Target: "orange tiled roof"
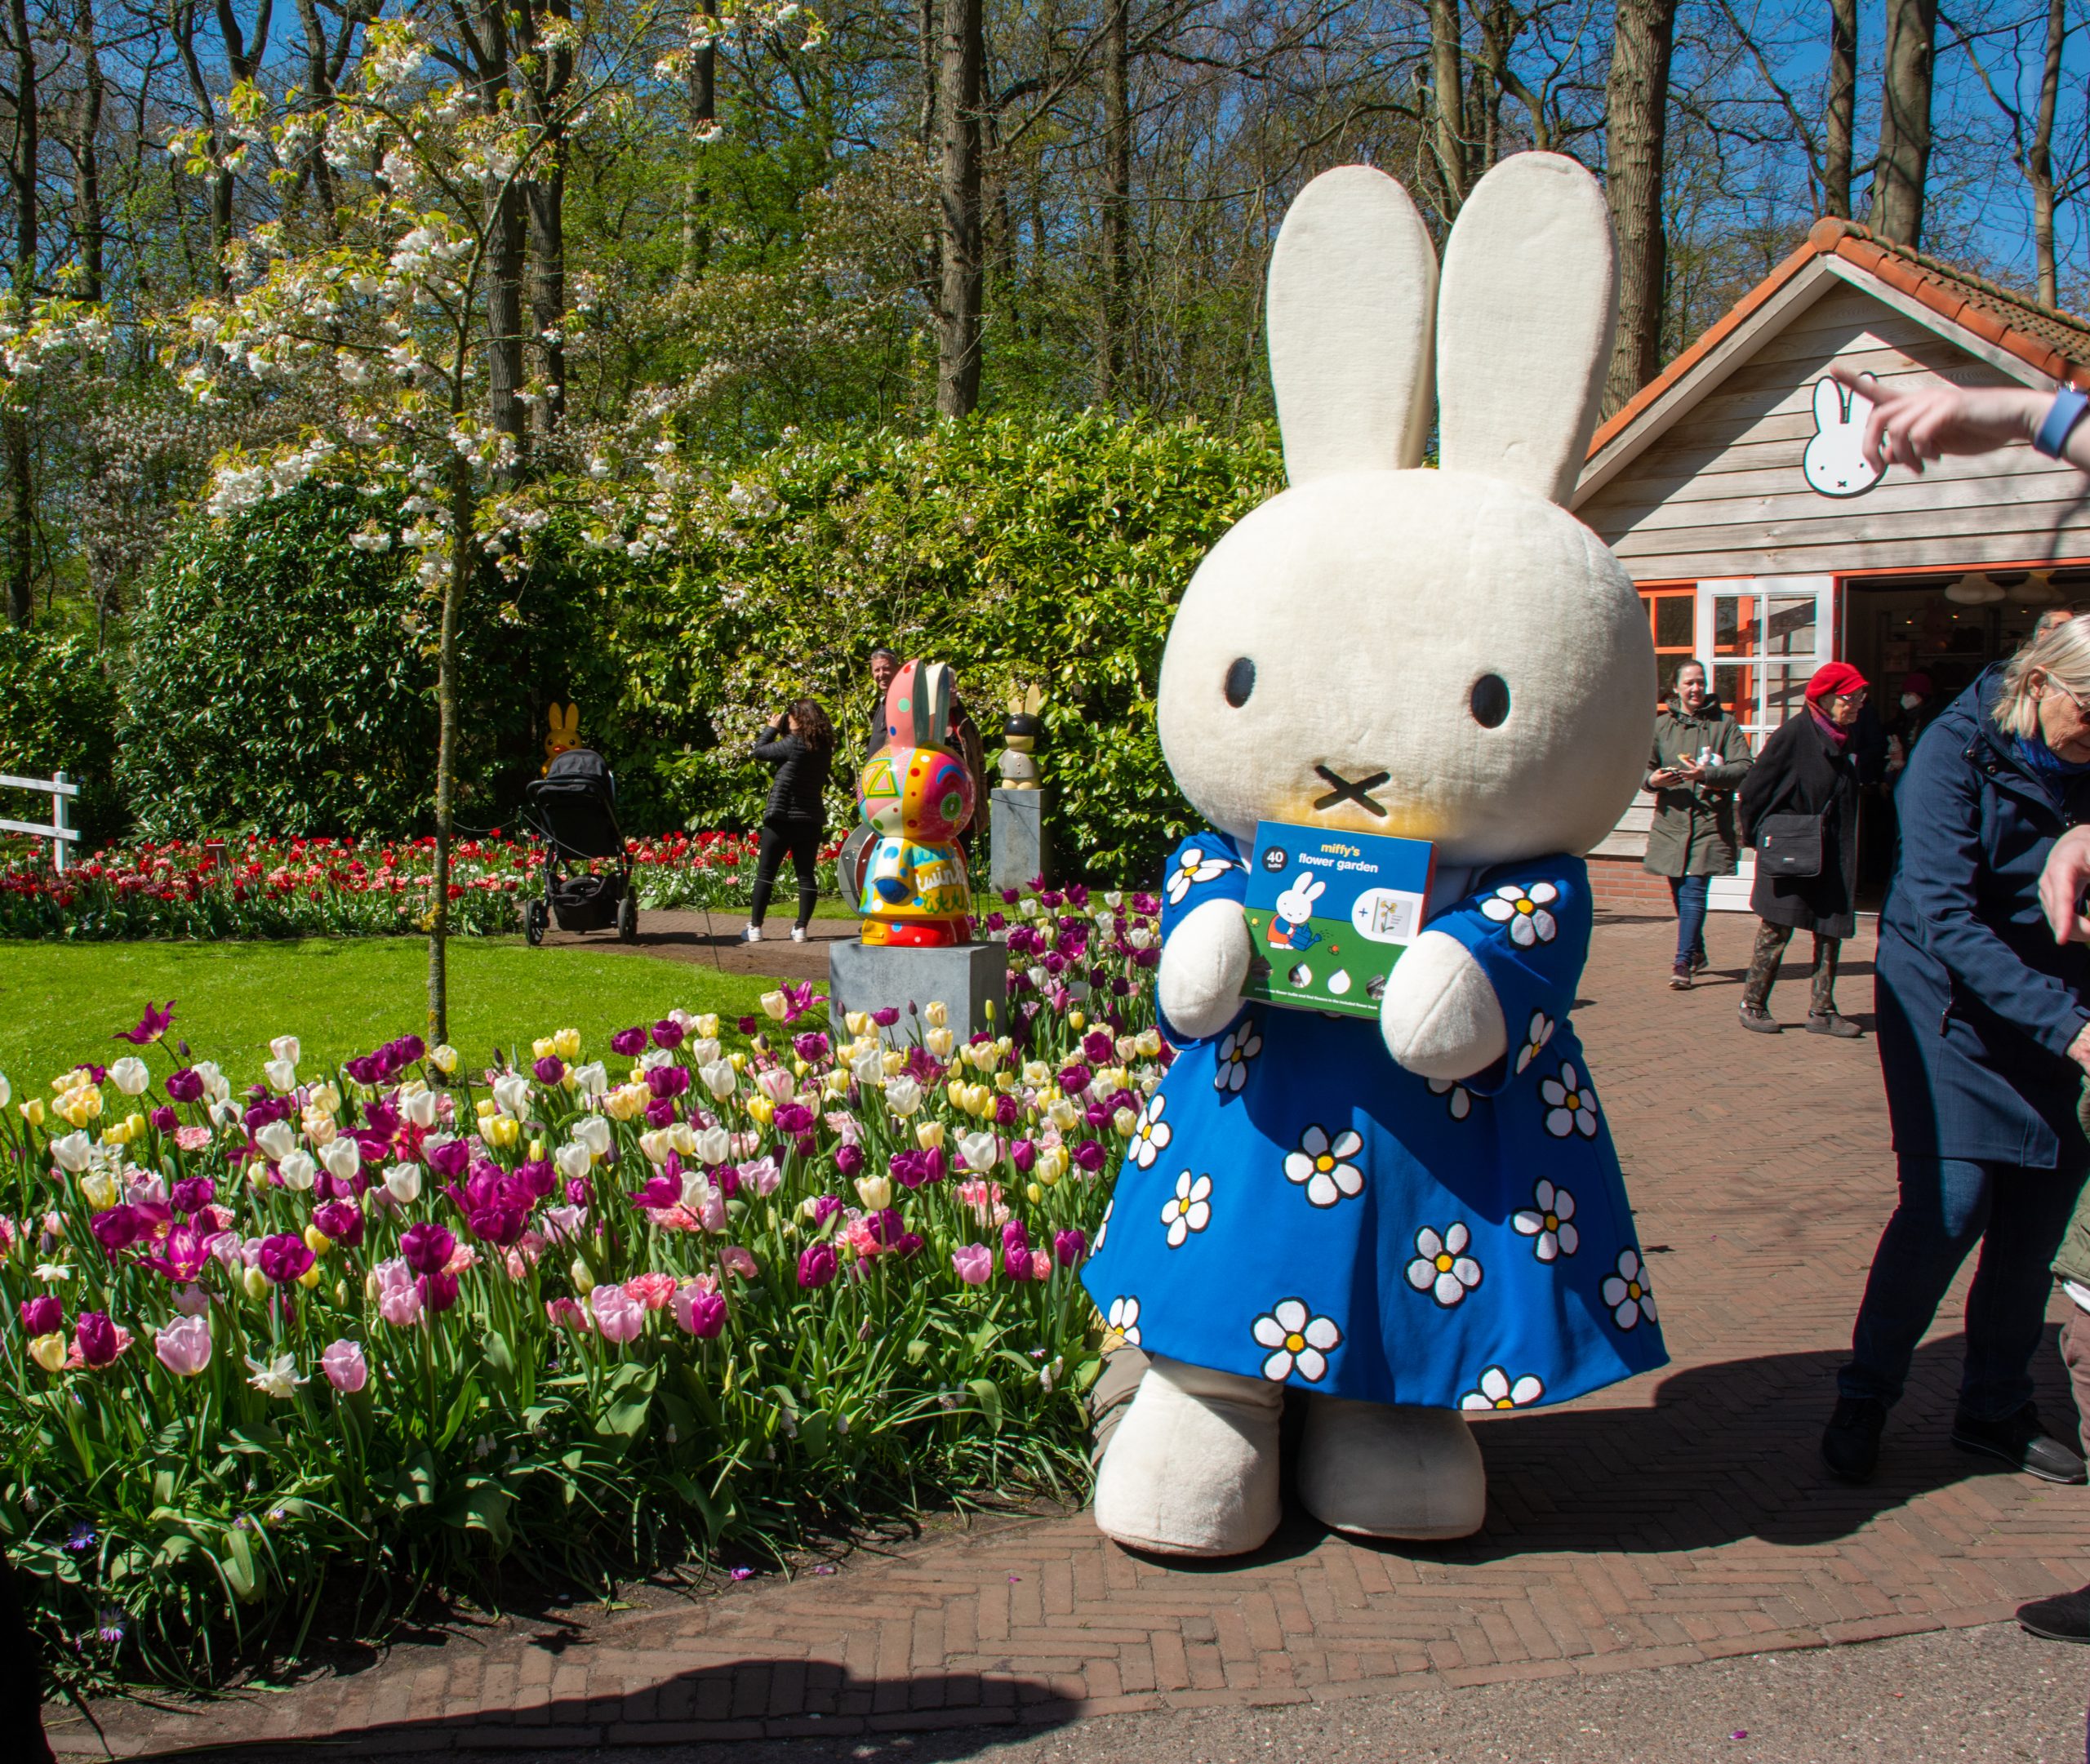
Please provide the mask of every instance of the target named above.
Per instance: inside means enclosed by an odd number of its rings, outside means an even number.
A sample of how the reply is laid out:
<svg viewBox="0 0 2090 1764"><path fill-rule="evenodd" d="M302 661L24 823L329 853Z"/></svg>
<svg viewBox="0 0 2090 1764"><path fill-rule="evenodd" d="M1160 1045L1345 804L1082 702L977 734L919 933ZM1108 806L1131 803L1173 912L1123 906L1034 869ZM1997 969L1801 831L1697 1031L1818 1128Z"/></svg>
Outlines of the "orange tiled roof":
<svg viewBox="0 0 2090 1764"><path fill-rule="evenodd" d="M1825 217L1816 222L1804 242L1594 433L1588 451L1592 458L1685 377L1730 334L1817 257L1836 255L1867 271L1945 318L1957 323L2057 380L2090 387L2090 322L2011 291L1924 253L1883 238L1855 221Z"/></svg>

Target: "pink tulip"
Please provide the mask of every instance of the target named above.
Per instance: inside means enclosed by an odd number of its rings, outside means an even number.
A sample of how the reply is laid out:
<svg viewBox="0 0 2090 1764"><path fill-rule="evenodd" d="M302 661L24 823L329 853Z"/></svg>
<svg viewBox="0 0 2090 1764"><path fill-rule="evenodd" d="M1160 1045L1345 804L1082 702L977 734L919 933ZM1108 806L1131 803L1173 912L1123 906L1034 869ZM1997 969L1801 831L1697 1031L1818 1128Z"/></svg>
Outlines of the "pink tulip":
<svg viewBox="0 0 2090 1764"><path fill-rule="evenodd" d="M160 1362L177 1377L193 1377L204 1371L211 1359L213 1344L209 1325L206 1317L178 1316L160 1328L154 1339L154 1351Z"/></svg>
<svg viewBox="0 0 2090 1764"><path fill-rule="evenodd" d="M353 1393L362 1389L367 1381L368 1370L362 1349L352 1340L338 1339L322 1352L319 1362L327 1379L335 1389L345 1393Z"/></svg>
<svg viewBox="0 0 2090 1764"><path fill-rule="evenodd" d="M643 1304L624 1287L613 1284L598 1285L588 1297L598 1330L607 1340L625 1344L636 1338L643 1329L646 1313Z"/></svg>
<svg viewBox="0 0 2090 1764"><path fill-rule="evenodd" d="M648 1272L632 1277L625 1284L626 1292L640 1301L648 1311L665 1309L674 1296L677 1284L675 1277L661 1272Z"/></svg>
<svg viewBox="0 0 2090 1764"><path fill-rule="evenodd" d="M722 1268L725 1273L745 1279L754 1279L758 1276L758 1268L755 1259L749 1251L740 1246L728 1246L720 1251L718 1259Z"/></svg>
<svg viewBox="0 0 2090 1764"><path fill-rule="evenodd" d="M985 1285L992 1276L994 1260L993 1252L985 1245L971 1244L954 1251L952 1258L954 1269L962 1282L970 1286Z"/></svg>
<svg viewBox="0 0 2090 1764"><path fill-rule="evenodd" d="M700 1339L714 1339L722 1332L727 1316L727 1303L722 1295L696 1282L679 1287L674 1296L674 1311L678 1325L687 1334Z"/></svg>

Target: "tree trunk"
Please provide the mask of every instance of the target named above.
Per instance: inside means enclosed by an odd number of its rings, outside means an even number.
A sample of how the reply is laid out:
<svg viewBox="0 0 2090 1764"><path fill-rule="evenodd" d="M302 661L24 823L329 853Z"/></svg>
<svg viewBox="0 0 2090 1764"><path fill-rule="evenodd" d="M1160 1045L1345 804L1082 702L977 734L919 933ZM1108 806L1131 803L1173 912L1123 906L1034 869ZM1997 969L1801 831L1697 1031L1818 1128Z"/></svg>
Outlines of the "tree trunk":
<svg viewBox="0 0 2090 1764"><path fill-rule="evenodd" d="M334 95L326 31L314 0L298 0L298 11L305 38L306 87L303 102L308 110L323 111L332 104ZM327 161L322 143L314 142L304 169L312 179L314 193L331 235L336 205L332 171Z"/></svg>
<svg viewBox="0 0 2090 1764"><path fill-rule="evenodd" d="M2051 150L2066 29L2066 0L2050 0L2041 83L2026 170L2032 188L2034 229L2039 300L2052 307L2058 304L2055 231L2055 193Z"/></svg>
<svg viewBox="0 0 2090 1764"><path fill-rule="evenodd" d="M9 29L15 64L15 114L8 169L16 221L11 289L16 325L27 328L33 298L40 220L38 210L39 104L37 60L25 0L9 0ZM3 428L8 485L8 616L16 627L26 627L33 611L34 514L33 440L17 391L8 401Z"/></svg>
<svg viewBox="0 0 2090 1764"><path fill-rule="evenodd" d="M488 417L496 432L512 438L515 451L505 477L519 473L527 444L525 408L519 396L523 383L522 287L525 229L524 207L521 189L511 184L496 196L487 258Z"/></svg>
<svg viewBox="0 0 2090 1764"><path fill-rule="evenodd" d="M535 41L532 16L526 7L517 15L531 34L535 56L525 87L532 118L545 140L525 191L530 257L531 318L545 398L533 412L541 433L555 429L563 416L567 371L563 340L566 287L563 225L567 148L561 109L572 74L573 56L570 42L563 38L549 51ZM552 0L549 16L564 20L571 18L568 0Z"/></svg>
<svg viewBox="0 0 2090 1764"><path fill-rule="evenodd" d="M1608 164L1607 192L1619 247L1621 273L1617 335L1603 400L1607 415L1621 407L1659 371L1665 286L1665 234L1662 207L1667 99L1677 0L1616 0L1612 51L1607 88Z"/></svg>
<svg viewBox="0 0 2090 1764"><path fill-rule="evenodd" d="M685 284L694 282L703 273L708 260L711 234L708 213L709 189L697 153L692 153L684 207L681 277ZM716 47L709 43L691 58L687 86L693 137L700 139L709 134L716 120ZM707 20L716 20L718 0L703 0L703 11Z"/></svg>
<svg viewBox="0 0 2090 1764"><path fill-rule="evenodd" d="M1828 71L1825 87L1823 211L1827 216L1848 219L1852 214L1851 196L1858 52L1857 0L1829 0L1830 18Z"/></svg>
<svg viewBox="0 0 2090 1764"><path fill-rule="evenodd" d="M98 305L104 299L105 231L100 180L99 140L104 96L92 0L77 0L74 24L74 49L82 64L82 79L75 127L75 223L82 269L82 298Z"/></svg>
<svg viewBox="0 0 2090 1764"><path fill-rule="evenodd" d="M922 87L918 118L918 141L925 159L936 142L937 100L940 79L941 29L937 0L918 0L917 12L918 47Z"/></svg>
<svg viewBox="0 0 2090 1764"><path fill-rule="evenodd" d="M1920 245L1932 131L1932 109L1937 0L1887 0L1882 109L1878 164L1874 183L1870 224L1875 233L1913 248Z"/></svg>
<svg viewBox="0 0 2090 1764"><path fill-rule="evenodd" d="M940 415L958 418L970 414L978 402L981 368L982 249L981 119L983 61L981 0L942 0L943 28L937 108L942 127L940 172L941 264L937 409Z"/></svg>
<svg viewBox="0 0 2090 1764"><path fill-rule="evenodd" d="M1430 143L1443 193L1443 218L1447 224L1454 220L1470 187L1466 139L1466 98L1463 69L1462 24L1460 0L1430 0L1428 15L1430 40L1431 91L1434 112Z"/></svg>
<svg viewBox="0 0 2090 1764"><path fill-rule="evenodd" d="M452 555L442 601L438 652L438 740L435 786L435 866L433 906L430 917L428 977L429 1042L436 1045L447 1041L447 962L455 766L456 634L461 602L470 586L474 560L476 505L469 463L453 452L449 469Z"/></svg>
<svg viewBox="0 0 2090 1764"><path fill-rule="evenodd" d="M1108 408L1119 398L1130 353L1127 318L1130 274L1131 126L1129 103L1129 0L1110 0L1104 23L1103 74L1104 136L1101 246L1101 332L1097 366L1098 404Z"/></svg>

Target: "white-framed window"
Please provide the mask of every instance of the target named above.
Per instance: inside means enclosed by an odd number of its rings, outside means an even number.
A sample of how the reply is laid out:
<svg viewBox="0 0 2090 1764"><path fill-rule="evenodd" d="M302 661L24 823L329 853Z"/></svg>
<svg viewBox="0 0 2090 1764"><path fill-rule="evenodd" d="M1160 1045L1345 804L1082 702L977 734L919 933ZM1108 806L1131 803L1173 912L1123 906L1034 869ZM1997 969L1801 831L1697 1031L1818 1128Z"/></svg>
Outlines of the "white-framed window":
<svg viewBox="0 0 2090 1764"><path fill-rule="evenodd" d="M1832 658L1834 578L1827 575L1705 580L1697 584L1696 651L1714 669L1713 690L1739 721L1753 748L1759 748L1765 735L1805 709L1805 686L1816 669Z"/></svg>

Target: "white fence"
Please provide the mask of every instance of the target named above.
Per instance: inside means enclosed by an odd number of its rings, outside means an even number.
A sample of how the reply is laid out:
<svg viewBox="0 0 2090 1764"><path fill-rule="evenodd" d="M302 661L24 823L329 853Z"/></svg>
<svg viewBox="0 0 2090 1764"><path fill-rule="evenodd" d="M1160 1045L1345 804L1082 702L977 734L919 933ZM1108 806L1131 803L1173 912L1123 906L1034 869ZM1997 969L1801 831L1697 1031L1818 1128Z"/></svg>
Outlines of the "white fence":
<svg viewBox="0 0 2090 1764"><path fill-rule="evenodd" d="M79 833L68 825L67 802L79 794L78 787L69 780L67 775L61 771L48 780L40 780L0 773L0 787L21 789L51 797L52 820L48 824L36 824L0 817L0 831L19 833L51 840L53 867L61 873L65 868L67 846L78 842Z"/></svg>

